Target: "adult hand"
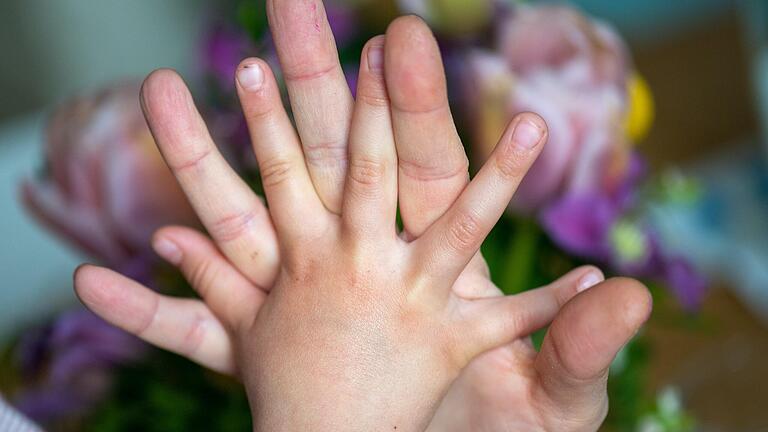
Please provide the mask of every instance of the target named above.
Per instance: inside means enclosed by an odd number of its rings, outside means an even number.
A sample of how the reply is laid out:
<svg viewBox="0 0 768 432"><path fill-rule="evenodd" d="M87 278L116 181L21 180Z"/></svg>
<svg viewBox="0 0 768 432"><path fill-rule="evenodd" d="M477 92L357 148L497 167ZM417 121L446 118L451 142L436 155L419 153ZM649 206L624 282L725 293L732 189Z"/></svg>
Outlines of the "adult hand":
<svg viewBox="0 0 768 432"><path fill-rule="evenodd" d="M162 255L179 265L207 302L163 298L113 273L89 266L78 272L78 291L86 303L111 321L141 335L152 342L184 354L220 371L234 371L231 319L244 307L254 314L274 280L278 260L275 235L267 215L260 203L224 164L193 114L177 117L150 112L150 120L159 144L183 185L190 176L203 176L206 182L187 181L188 193L223 254L206 237L184 228L169 228L157 233L155 246ZM384 92L374 70L361 77L358 105L371 105L359 123L374 123L391 112L391 127L397 147L398 187L406 240L418 238L454 201L467 183L466 160L448 110L443 72L434 40L421 22L411 17L398 20L388 30L384 65L387 88ZM323 17L307 15L304 2L288 1L270 4L270 15L309 171L322 206L332 214L340 212L347 152L346 140L353 104L340 69L330 33ZM456 383L443 404L455 408L440 411L432 424L440 425L440 419L473 418L469 413L487 413L477 418L514 418L518 411L503 407L510 394L506 385L496 385L498 399L486 391L481 395L475 391L484 378L511 384L516 376L509 369L489 367L518 348L519 341L510 346L495 349L476 359ZM478 254L452 287L453 295L465 301L501 294L489 281L483 260ZM541 291L549 306L535 321L541 326L588 280L595 282L594 269L581 269ZM241 98L253 130L275 119L279 98L271 101L256 100L240 84ZM649 305L644 291L632 282L621 280L611 283L619 288L592 292L622 293L616 304ZM174 129L193 133L197 147L173 148ZM154 95L151 79L145 89L145 100L159 99L163 88L179 84L163 81ZM367 46L361 70L366 74L366 55L372 49L381 50L380 38ZM309 24L321 23L319 32L300 32ZM456 396L468 398L463 411L455 406ZM500 401L496 410L480 409L490 400ZM611 358L619 341L602 349ZM545 415L552 406L535 401ZM553 394L558 385L541 385ZM540 382L558 383L542 374ZM172 79L165 72L153 80ZM387 93L391 98L391 110L387 110ZM179 93L171 94L187 104ZM306 39L286 37L299 34ZM499 331L510 327L501 323ZM547 341L564 339L550 336Z"/></svg>

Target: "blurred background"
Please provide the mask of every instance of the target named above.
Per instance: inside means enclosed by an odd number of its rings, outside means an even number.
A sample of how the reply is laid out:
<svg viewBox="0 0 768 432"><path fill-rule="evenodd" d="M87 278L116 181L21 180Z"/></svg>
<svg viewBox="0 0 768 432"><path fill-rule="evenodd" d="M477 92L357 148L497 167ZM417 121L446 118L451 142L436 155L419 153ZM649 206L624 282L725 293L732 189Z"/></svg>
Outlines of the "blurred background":
<svg viewBox="0 0 768 432"><path fill-rule="evenodd" d="M708 280L707 289L693 308L673 296L656 295L656 311L643 335L641 391L655 405L650 411L660 424L682 411L694 421L696 431L768 431L768 204L768 2L757 0L626 0L576 0L566 3L613 27L631 54L631 68L641 76L649 94L644 121L650 124L634 147L647 163L649 175L671 190L696 195L692 200L654 200L643 207L643 217L652 225L660 243L682 255ZM242 4L233 19L206 0L129 1L46 0L4 0L0 5L0 204L0 267L4 276L0 289L0 345L14 343L20 334L76 303L71 287L71 272L78 263L93 259L92 248L78 249L41 227L20 202L21 179L43 175L51 161L44 162L44 143L51 139L46 127L54 107L73 96L97 91L107 85L139 79L157 67L173 67L182 73L212 105L222 105L220 92L210 90L210 73L202 64L212 44L210 34L221 29L221 20L244 28L252 36L261 24ZM593 261L592 256L571 251L545 228L557 247L578 258L574 262ZM449 44L461 45L444 22L438 24ZM636 419L637 430L681 430L685 428L653 429L652 422ZM247 44L247 49L262 49L259 41Z"/></svg>
<svg viewBox="0 0 768 432"><path fill-rule="evenodd" d="M0 262L6 279L0 291L0 338L36 319L37 314L49 312L74 301L70 287L70 274L73 267L85 259L40 230L20 207L18 185L21 178L40 169L44 123L52 107L70 97L117 81L139 79L157 67L172 67L188 74L192 72L201 39L199 33L203 26L204 2L175 0L160 2L147 1L129 2L111 0L96 3L85 0L53 2L43 0L25 1L11 0L0 3L0 51L5 59L0 63L0 206L0 235L5 239L0 250Z"/></svg>

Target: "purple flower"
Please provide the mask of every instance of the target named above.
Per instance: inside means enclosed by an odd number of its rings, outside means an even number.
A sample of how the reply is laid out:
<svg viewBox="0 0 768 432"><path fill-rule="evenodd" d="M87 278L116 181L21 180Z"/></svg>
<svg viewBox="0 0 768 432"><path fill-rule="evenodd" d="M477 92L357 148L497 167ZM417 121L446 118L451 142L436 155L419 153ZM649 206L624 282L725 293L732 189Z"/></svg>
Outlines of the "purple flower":
<svg viewBox="0 0 768 432"><path fill-rule="evenodd" d="M16 406L29 417L40 422L54 422L60 419L82 414L104 397L110 388L113 367L131 363L140 359L146 351L145 344L133 336L108 324L92 313L82 308L64 314L44 328L36 330L23 339L15 353L27 386L14 397Z"/></svg>
<svg viewBox="0 0 768 432"><path fill-rule="evenodd" d="M77 310L66 313L58 318L49 339L50 348L56 360L51 366L51 378L64 383L80 371L94 367L114 365L139 359L142 351L143 344L133 336L107 323L94 314L86 310Z"/></svg>
<svg viewBox="0 0 768 432"><path fill-rule="evenodd" d="M256 164L250 144L250 138L245 120L235 90L235 76L237 67L244 58L257 55L269 64L277 80L281 78L275 49L270 35L266 33L257 40L253 40L249 34L242 29L223 22L220 16L211 25L203 41L200 57L200 65L203 75L209 79L209 85L204 88L209 105L202 108L202 112L211 133L225 157L236 170L253 169Z"/></svg>
<svg viewBox="0 0 768 432"><path fill-rule="evenodd" d="M637 191L640 183L645 177L647 171L645 161L637 152L633 152L623 179L613 190L594 189L569 192L547 204L537 215L544 229L557 244L565 250L579 256L606 261L610 259L618 263L623 262L636 264L638 260L620 259L629 255L647 254L646 247L651 243L644 228L620 221L623 215L632 211L637 204ZM636 230L637 241L633 245L629 234ZM628 245L625 240L631 240ZM634 252L627 250L635 248Z"/></svg>
<svg viewBox="0 0 768 432"><path fill-rule="evenodd" d="M624 210L628 210L636 206L638 197L638 191L643 183L647 178L649 171L647 161L642 157L638 151L632 151L630 155L623 174L615 187L610 192L617 205Z"/></svg>
<svg viewBox="0 0 768 432"><path fill-rule="evenodd" d="M514 115L528 110L544 117L549 129L548 141L518 189L510 205L510 211L535 216L553 241L567 253L597 262L623 274L662 280L669 285L686 307L697 304L703 290L704 282L689 265L663 250L652 229L643 218L639 190L647 172L644 160L632 149L626 122L630 103L628 91L635 78L630 79L631 63L628 53L618 35L606 25L588 18L570 7L545 5L516 5L508 15L501 14L497 22L497 40L491 50L474 49L465 55L464 92L474 139L472 145L474 155L482 161L489 156L503 130Z"/></svg>
<svg viewBox="0 0 768 432"><path fill-rule="evenodd" d="M549 234L553 241L565 250L578 256L604 260L609 259L610 249L607 236L609 231L619 216L619 209L607 196L596 193L584 193L582 194L570 194L549 205L542 211L539 219L545 231Z"/></svg>
<svg viewBox="0 0 768 432"><path fill-rule="evenodd" d="M210 29L208 36L204 40L202 63L203 70L214 78L221 89L230 89L234 92L234 80L236 68L241 61L254 48L247 34L241 29L220 25L216 25Z"/></svg>
<svg viewBox="0 0 768 432"><path fill-rule="evenodd" d="M523 5L515 8L509 17L499 20L497 44L491 51L475 50L468 54L466 90L473 125L475 153L483 159L489 156L504 128L515 114L526 111L538 113L546 120L549 130L548 140L541 154L520 186L511 204L512 211L531 214L569 193L590 193L594 190L613 191L626 175L631 148L625 135L624 120L628 108L627 87L629 60L627 53L616 33L601 23L590 20L573 9L562 6L533 6Z"/></svg>
<svg viewBox="0 0 768 432"><path fill-rule="evenodd" d="M359 30L358 24L359 18L354 10L350 7L330 3L325 5L327 18L330 26L335 38L337 45L344 46L353 41Z"/></svg>
<svg viewBox="0 0 768 432"><path fill-rule="evenodd" d="M685 258L677 255L668 256L660 246L653 231L642 223L622 218L621 194L612 199L606 195L594 194L569 194L542 210L539 218L543 228L557 245L567 252L583 258L597 261L624 275L660 280L668 287L686 310L692 311L698 308L706 292L707 281Z"/></svg>
<svg viewBox="0 0 768 432"><path fill-rule="evenodd" d="M16 397L13 403L16 408L27 417L32 420L43 425L48 424L54 424L64 419L68 419L83 414L85 410L84 407L89 406L92 402L86 401L78 394L74 394L70 389L65 386L54 387L43 390L38 389L25 391ZM93 382L101 380L98 379Z"/></svg>
<svg viewBox="0 0 768 432"><path fill-rule="evenodd" d="M707 282L701 273L697 272L690 262L679 256L669 258L665 263L663 278L677 297L680 303L685 309L690 311L698 309L702 301L707 288Z"/></svg>

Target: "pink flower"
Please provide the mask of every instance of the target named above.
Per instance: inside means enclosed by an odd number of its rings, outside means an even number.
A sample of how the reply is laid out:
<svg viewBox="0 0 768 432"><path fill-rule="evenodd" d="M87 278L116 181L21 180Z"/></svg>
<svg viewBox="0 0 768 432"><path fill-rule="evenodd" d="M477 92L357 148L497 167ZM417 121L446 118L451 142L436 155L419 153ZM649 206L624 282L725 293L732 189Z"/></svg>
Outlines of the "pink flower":
<svg viewBox="0 0 768 432"><path fill-rule="evenodd" d="M626 86L629 60L619 37L603 24L591 21L569 7L545 6L518 6L510 16L499 21L496 51L474 50L468 56L468 100L473 108L476 155L483 159L489 155L506 124L515 114L526 111L536 112L544 118L549 128L549 139L541 155L521 185L511 205L512 209L522 212L534 212L566 193L589 192L595 189L609 191L620 183L629 161L630 146L625 136L623 124L628 106Z"/></svg>
<svg viewBox="0 0 768 432"><path fill-rule="evenodd" d="M560 5L546 5L532 6L520 5L512 13L498 25L498 48L514 72L523 75L539 69L561 70L572 69L581 69L578 79L582 85L592 84L597 85L612 83L620 88L624 86L628 67L627 53L623 43L615 31L603 23L589 18L572 8Z"/></svg>
<svg viewBox="0 0 768 432"><path fill-rule="evenodd" d="M107 323L91 312L83 309L76 309L64 313L49 323L25 334L15 351L21 374L21 390L14 396L16 406L23 413L46 426L73 420L86 414L108 394L112 386L114 368L134 364L146 355L146 345L134 336Z"/></svg>
<svg viewBox="0 0 768 432"><path fill-rule="evenodd" d="M165 224L196 224L196 219L190 206L156 147L140 110L138 84L126 84L106 89L96 94L71 101L60 107L52 116L48 125L45 147L45 171L41 176L24 180L21 188L22 198L29 211L52 230L93 256L114 264L123 263L147 250L152 232Z"/></svg>

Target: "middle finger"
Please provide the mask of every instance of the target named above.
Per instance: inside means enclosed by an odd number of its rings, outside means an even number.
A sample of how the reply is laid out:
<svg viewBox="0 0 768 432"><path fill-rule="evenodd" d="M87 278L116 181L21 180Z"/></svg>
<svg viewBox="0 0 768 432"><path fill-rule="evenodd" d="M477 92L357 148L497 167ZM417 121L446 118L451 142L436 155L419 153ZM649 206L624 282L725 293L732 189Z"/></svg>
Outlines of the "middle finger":
<svg viewBox="0 0 768 432"><path fill-rule="evenodd" d="M267 5L270 26L287 87L296 124L301 140L309 172L318 194L328 210L338 214L341 208L341 200L347 164L347 139L353 106L353 99L339 60L334 38L321 0L270 0Z"/></svg>

